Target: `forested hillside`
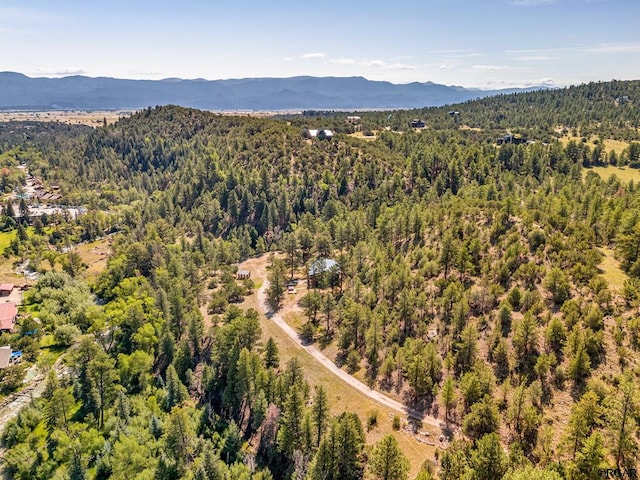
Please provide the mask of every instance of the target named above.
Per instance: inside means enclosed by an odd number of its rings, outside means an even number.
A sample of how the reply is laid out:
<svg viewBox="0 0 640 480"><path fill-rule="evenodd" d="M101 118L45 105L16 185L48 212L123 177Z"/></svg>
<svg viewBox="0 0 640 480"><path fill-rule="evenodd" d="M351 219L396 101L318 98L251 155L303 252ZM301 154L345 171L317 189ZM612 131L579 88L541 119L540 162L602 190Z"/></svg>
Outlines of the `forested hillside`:
<svg viewBox="0 0 640 480"><path fill-rule="evenodd" d="M640 340L640 194L633 179L639 165L639 82L613 82L487 99L439 109L361 114L364 139L338 114L274 119L226 116L172 106L152 108L98 129L12 123L0 129L0 153L7 180L15 164L22 162L46 184L58 185L67 202L89 208L83 217L28 221L28 217L3 210L5 230L22 229L4 255L33 262L45 274L26 295L22 323L14 334L1 334L2 344L29 343L37 316L42 334L56 337L70 371L61 377L49 375L44 394L7 426L3 435L7 469L16 478L314 479L407 478L408 464L392 434L369 446L362 412L340 412L340 399L329 398L323 385L310 385L299 361L280 362L277 343L261 340L259 311L237 307L259 287L253 280L236 280L237 262L270 253L268 301L275 311L284 303L289 277L301 279L318 258L333 258L339 266L302 292L297 320L305 342L318 344L339 366L411 407L441 420L451 440L422 466L418 479L603 479L602 468L619 468L631 473L637 468ZM94 278L83 276L83 265L66 246L109 237L112 251L104 269ZM338 132L331 140L303 139L302 128L332 128ZM495 140L510 132L531 141L498 145ZM424 118L427 128L410 129L411 118ZM34 362L41 353L36 343L31 348Z"/></svg>

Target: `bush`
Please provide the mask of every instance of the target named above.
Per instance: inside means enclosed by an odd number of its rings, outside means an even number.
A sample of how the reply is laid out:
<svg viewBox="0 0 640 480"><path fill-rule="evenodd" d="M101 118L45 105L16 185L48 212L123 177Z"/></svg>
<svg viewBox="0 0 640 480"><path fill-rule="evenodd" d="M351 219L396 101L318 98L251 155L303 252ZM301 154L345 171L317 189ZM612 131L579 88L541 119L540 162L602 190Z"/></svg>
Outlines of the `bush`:
<svg viewBox="0 0 640 480"><path fill-rule="evenodd" d="M359 354L356 350L352 350L348 355L346 361L348 370L350 374L357 372L360 368L360 364L361 358Z"/></svg>
<svg viewBox="0 0 640 480"><path fill-rule="evenodd" d="M401 424L401 420L399 416L398 415L394 415L394 416L392 419L392 426L393 430L400 430Z"/></svg>
<svg viewBox="0 0 640 480"><path fill-rule="evenodd" d="M26 365L22 364L12 365L0 371L0 393L4 394L8 394L18 389L22 384L25 375Z"/></svg>
<svg viewBox="0 0 640 480"><path fill-rule="evenodd" d="M367 418L367 431L369 431L378 425L378 413L377 411L373 411L371 412L370 412Z"/></svg>
<svg viewBox="0 0 640 480"><path fill-rule="evenodd" d="M81 333L80 329L76 326L71 324L64 324L56 327L54 334L54 338L56 343L60 346L67 347L73 344L75 340Z"/></svg>
<svg viewBox="0 0 640 480"><path fill-rule="evenodd" d="M303 326L302 328L301 337L304 343L312 343L315 335L316 329L316 327L311 323L313 322L306 322Z"/></svg>

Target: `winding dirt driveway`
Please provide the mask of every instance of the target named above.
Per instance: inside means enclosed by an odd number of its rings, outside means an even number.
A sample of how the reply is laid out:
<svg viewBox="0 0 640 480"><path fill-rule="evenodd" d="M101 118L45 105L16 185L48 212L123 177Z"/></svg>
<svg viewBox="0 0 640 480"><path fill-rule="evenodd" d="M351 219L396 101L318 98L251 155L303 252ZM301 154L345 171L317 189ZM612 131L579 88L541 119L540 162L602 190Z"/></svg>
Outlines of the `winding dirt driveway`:
<svg viewBox="0 0 640 480"><path fill-rule="evenodd" d="M269 282L265 277L261 286L257 292L258 305L262 312L280 328L285 333L302 349L309 353L315 360L343 381L374 401L397 412L404 414L415 420L419 420L440 430L444 429L445 423L432 416L426 415L419 411L410 408L398 401L382 393L371 388L341 369L321 352L314 344L307 345L303 344L299 335L291 326L287 324L283 317L284 313L290 311L286 307L281 311L275 313L270 310L266 301Z"/></svg>

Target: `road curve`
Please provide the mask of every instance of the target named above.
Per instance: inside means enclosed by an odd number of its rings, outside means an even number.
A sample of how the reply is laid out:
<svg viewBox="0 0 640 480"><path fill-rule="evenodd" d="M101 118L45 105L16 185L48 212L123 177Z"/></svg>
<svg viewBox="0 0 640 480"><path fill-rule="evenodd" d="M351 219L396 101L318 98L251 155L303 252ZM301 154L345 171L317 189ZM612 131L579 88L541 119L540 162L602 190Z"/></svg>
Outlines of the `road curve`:
<svg viewBox="0 0 640 480"><path fill-rule="evenodd" d="M340 379L371 399L386 407L441 430L445 425L436 418L432 416L426 415L419 411L410 408L398 401L378 391L371 388L341 369L321 352L314 344L307 345L303 344L299 335L291 326L286 323L280 312L273 312L267 307L266 296L266 292L269 286L269 281L265 278L257 293L258 305L265 315L272 321L302 349L308 353L317 361Z"/></svg>

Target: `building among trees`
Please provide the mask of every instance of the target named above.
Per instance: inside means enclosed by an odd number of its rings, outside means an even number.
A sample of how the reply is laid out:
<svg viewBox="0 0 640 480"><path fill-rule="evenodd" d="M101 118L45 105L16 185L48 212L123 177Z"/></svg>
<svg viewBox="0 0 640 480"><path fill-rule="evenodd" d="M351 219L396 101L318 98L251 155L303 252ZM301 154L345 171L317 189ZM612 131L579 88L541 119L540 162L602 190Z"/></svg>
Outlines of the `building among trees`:
<svg viewBox="0 0 640 480"><path fill-rule="evenodd" d="M334 285L337 276L339 279L340 271L339 265L335 260L328 258L319 258L310 264L307 274L307 283L308 287L314 287L328 285Z"/></svg>

